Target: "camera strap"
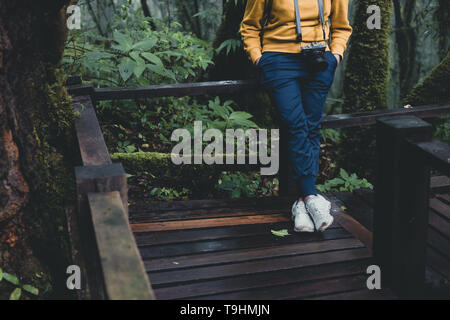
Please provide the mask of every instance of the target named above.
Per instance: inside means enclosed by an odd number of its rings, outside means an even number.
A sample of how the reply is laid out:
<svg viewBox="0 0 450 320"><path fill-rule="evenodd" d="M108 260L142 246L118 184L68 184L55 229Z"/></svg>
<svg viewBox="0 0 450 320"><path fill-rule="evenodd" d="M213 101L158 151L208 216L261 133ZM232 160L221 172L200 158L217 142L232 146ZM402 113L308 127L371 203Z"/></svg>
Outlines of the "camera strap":
<svg viewBox="0 0 450 320"><path fill-rule="evenodd" d="M272 9L273 3L274 0L265 0L264 6L264 10L263 15L260 21L261 28L260 32L260 36L261 48L262 46L264 33L264 29L265 27L269 22Z"/></svg>
<svg viewBox="0 0 450 320"><path fill-rule="evenodd" d="M302 42L302 36L301 25L300 12L299 7L298 0L294 0L295 11L296 23L297 38L297 42ZM319 16L322 27L324 40L326 40L325 21L323 0L318 0Z"/></svg>

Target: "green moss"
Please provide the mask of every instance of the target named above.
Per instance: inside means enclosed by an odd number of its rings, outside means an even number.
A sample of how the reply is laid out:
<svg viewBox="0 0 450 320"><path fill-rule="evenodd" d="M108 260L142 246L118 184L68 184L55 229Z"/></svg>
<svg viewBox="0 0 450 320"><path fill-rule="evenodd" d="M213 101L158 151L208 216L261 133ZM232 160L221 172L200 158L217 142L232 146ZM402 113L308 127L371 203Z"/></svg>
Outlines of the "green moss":
<svg viewBox="0 0 450 320"><path fill-rule="evenodd" d="M367 111L378 109L382 109L387 107L387 85L389 78L389 44L388 39L390 32L390 20L392 5L390 0L360 0L358 3L355 15L355 20L353 24L353 33L350 39L344 82L344 95L345 97L343 109L344 113ZM378 5L381 9L381 29L368 29L367 24L368 13L366 13L367 9L371 5Z"/></svg>
<svg viewBox="0 0 450 320"><path fill-rule="evenodd" d="M449 89L450 77L450 53L448 53L446 57L432 70L430 74L425 77L411 92L404 100L404 104L410 104L414 106L421 105L442 103L446 103L450 102L450 93Z"/></svg>
<svg viewBox="0 0 450 320"><path fill-rule="evenodd" d="M126 172L133 175L146 175L153 185L177 188L189 188L192 192L200 197L208 194L214 189L219 177L223 171L234 171L238 169L241 171L248 171L256 169L249 165L208 165L204 164L200 165L176 165L172 163L170 154L153 152L139 152L135 153L115 153L111 155L113 162L122 162Z"/></svg>
<svg viewBox="0 0 450 320"><path fill-rule="evenodd" d="M37 143L37 151L27 156L27 163L33 163L33 169L28 180L32 182L31 189L30 210L35 213L29 223L32 227L33 246L39 257L49 269L49 275L31 283L40 288L41 296L59 295L55 290L54 284L64 278L54 277L56 272L60 273L67 265L70 254L67 235L65 213L67 209L75 207L75 182L72 171L76 152L73 127L75 117L70 96L66 92L63 85L63 73L58 69L43 63L42 80L33 84L37 94L34 101L41 108L35 108L33 116L33 132L34 138ZM42 270L34 270L33 275Z"/></svg>
<svg viewBox="0 0 450 320"><path fill-rule="evenodd" d="M224 170L220 166L206 165L177 165L173 164L170 154L154 152L138 152L136 153L117 153L110 155L113 161L122 163L127 173L133 174L146 173L154 177L154 180L162 182L174 182L178 183L183 182L188 182L195 178L199 178L198 175L207 176L215 175Z"/></svg>

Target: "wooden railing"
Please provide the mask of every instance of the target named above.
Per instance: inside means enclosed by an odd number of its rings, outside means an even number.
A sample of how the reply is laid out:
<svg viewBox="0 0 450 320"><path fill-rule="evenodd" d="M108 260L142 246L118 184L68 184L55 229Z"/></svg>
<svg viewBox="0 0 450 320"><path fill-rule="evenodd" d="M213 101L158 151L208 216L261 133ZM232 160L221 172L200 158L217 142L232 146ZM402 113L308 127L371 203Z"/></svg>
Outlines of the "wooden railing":
<svg viewBox="0 0 450 320"><path fill-rule="evenodd" d="M434 168L446 175L450 176L450 146L432 139L433 128L430 124L414 116L390 117L377 120L377 173L374 230L374 256L381 269L382 279L385 285L393 289L403 297L417 297L424 292L426 257L426 244L428 224L430 173L430 168Z"/></svg>
<svg viewBox="0 0 450 320"><path fill-rule="evenodd" d="M82 165L75 168L78 211L76 215L69 215L68 219L74 264L79 266L82 272L82 288L78 292L78 298L83 299L127 299L153 299L154 295L151 287L131 230L128 219L127 181L125 172L121 164L113 164L107 149L90 96L84 95L73 98L75 110L79 116L75 124Z"/></svg>

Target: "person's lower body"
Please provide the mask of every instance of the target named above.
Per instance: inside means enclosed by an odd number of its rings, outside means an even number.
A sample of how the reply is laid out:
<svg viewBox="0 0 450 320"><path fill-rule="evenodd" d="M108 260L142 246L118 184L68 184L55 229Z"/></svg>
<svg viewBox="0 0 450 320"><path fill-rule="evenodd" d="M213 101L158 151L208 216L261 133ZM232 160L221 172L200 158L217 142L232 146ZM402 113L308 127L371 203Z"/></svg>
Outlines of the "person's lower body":
<svg viewBox="0 0 450 320"><path fill-rule="evenodd" d="M300 197L293 207L297 208L296 212L302 212L300 203L303 199L314 199L315 203L310 204L311 209L306 211L315 211L319 212L326 211L327 206L323 198L317 197L316 179L319 169L319 157L321 132L320 132L326 98L334 78L337 61L331 52L327 52L326 56L329 63L328 69L323 72L310 73L304 60L300 54L276 52L264 52L258 64L261 70L260 83L269 93L278 113L282 125L286 130L289 156L293 169L293 176L300 192ZM322 226L322 219L318 219L319 226L315 226L319 231ZM309 200L304 202L307 210ZM331 221L328 216L325 222Z"/></svg>

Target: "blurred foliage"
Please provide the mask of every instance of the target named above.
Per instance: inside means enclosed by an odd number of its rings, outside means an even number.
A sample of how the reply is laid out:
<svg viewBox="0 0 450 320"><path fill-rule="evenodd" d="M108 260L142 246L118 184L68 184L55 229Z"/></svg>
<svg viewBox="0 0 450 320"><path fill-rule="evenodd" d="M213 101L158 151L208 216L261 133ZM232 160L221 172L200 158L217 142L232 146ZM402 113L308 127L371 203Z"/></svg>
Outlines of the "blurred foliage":
<svg viewBox="0 0 450 320"><path fill-rule="evenodd" d="M365 178L361 179L354 173L350 174L345 171L345 170L341 168L339 174L339 176L333 179L328 180L323 184L317 185L317 190L321 192L347 191L352 192L357 189L366 188L373 189L373 185L366 180Z"/></svg>
<svg viewBox="0 0 450 320"><path fill-rule="evenodd" d="M174 22L168 25L159 20L143 16L141 10L135 11L125 4L121 6L120 14L114 14L111 21L112 37L106 37L92 31L78 30L72 30L69 35L63 61L63 68L67 74L82 74L83 80L91 82L96 86L143 86L154 84L188 81L194 81L200 72L205 70L212 62L213 51L211 46L206 42L197 38L191 34L182 31L180 23ZM150 22L157 28L152 30Z"/></svg>
<svg viewBox="0 0 450 320"><path fill-rule="evenodd" d="M248 173L236 172L223 172L219 179L216 186L217 190L226 192L225 197L238 198L243 197L252 198L250 197L273 196L279 195L278 194L279 179L275 177L266 177L259 175L259 173L252 172Z"/></svg>

